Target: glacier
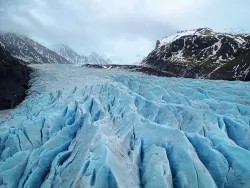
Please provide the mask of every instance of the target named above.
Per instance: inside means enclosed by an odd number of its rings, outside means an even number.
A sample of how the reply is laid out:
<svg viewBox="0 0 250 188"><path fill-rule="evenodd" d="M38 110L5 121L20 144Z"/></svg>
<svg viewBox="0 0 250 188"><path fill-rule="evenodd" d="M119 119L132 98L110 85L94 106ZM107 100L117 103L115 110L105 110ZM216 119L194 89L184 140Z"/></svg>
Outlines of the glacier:
<svg viewBox="0 0 250 188"><path fill-rule="evenodd" d="M211 188L216 187L250 187L250 83L237 81L232 82L224 81L198 80L179 78L168 78L145 75L141 73L110 69L96 69L69 65L41 64L39 65L29 65L35 70L32 74L31 85L28 96L17 108L0 114L0 187L66 187L94 187L98 188L113 187L146 187L150 188L173 187Z"/></svg>

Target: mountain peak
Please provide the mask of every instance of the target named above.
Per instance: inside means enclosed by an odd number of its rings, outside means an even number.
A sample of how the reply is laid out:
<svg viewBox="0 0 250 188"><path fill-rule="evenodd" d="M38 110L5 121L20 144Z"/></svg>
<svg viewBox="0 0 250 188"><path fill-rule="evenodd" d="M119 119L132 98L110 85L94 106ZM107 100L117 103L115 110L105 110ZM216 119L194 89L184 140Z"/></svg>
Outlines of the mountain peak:
<svg viewBox="0 0 250 188"><path fill-rule="evenodd" d="M64 64L71 63L53 51L33 40L27 37L14 33L3 33L1 34L0 35L0 44L14 57L23 61L27 63L51 63Z"/></svg>
<svg viewBox="0 0 250 188"><path fill-rule="evenodd" d="M215 33L212 29L208 28L197 28L199 29L186 30L178 31L177 33L168 35L168 36L163 38L163 39L158 42L157 43L156 47L161 47L161 46L170 44L176 40L182 38L182 37L191 36L207 36L215 34Z"/></svg>
<svg viewBox="0 0 250 188"><path fill-rule="evenodd" d="M63 57L73 64L85 64L89 61L87 61L87 57L83 56L80 55L76 52L70 47L64 44L59 44L57 45L56 45L54 49L56 53Z"/></svg>
<svg viewBox="0 0 250 188"><path fill-rule="evenodd" d="M95 52L92 52L89 56L81 55L76 52L71 48L69 46L62 44L60 44L55 47L55 51L61 56L68 60L69 61L74 64L110 64L112 63L110 59L103 56Z"/></svg>
<svg viewBox="0 0 250 188"><path fill-rule="evenodd" d="M213 33L215 32L211 29L206 27L202 28L188 30L183 30L176 32L179 33L183 33L188 34L192 33L193 34L208 35Z"/></svg>
<svg viewBox="0 0 250 188"><path fill-rule="evenodd" d="M64 44L59 44L55 45L54 49L55 51L62 50L69 50L73 51L74 50L70 47Z"/></svg>
<svg viewBox="0 0 250 188"><path fill-rule="evenodd" d="M60 44L55 46L54 51L27 37L14 33L0 33L0 46L7 50L12 56L23 61L27 63L36 63L41 64L45 63L48 64L52 63L61 64L90 64L88 63L95 64L112 64L111 60L96 53L92 53L89 57L82 55L80 55L76 52L70 47L64 44Z"/></svg>

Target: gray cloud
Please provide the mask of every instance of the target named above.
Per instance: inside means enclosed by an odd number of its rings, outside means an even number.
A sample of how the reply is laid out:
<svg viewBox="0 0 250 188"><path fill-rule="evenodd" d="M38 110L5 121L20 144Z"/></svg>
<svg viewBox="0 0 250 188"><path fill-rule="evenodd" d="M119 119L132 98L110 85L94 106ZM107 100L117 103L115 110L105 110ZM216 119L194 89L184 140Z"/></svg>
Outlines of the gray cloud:
<svg viewBox="0 0 250 188"><path fill-rule="evenodd" d="M16 32L20 33L39 41L44 44L50 46L59 43L63 43L69 45L78 51L85 54L94 51L111 56L120 63L131 63L146 55L154 48L156 40L165 36L178 30L195 28L207 26L219 31L225 29L244 29L250 32L249 19L250 17L247 9L250 5L249 1L245 0L238 1L232 0L223 0L219 1L213 0L145 0L73 0L69 1L63 0L0 0L0 30Z"/></svg>

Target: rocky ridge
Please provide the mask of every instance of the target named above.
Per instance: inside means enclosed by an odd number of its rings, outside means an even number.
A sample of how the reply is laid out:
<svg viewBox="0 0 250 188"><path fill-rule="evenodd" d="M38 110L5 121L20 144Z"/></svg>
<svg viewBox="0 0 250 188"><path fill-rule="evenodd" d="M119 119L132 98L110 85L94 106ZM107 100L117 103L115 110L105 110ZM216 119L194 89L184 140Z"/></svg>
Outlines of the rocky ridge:
<svg viewBox="0 0 250 188"><path fill-rule="evenodd" d="M250 80L250 34L241 34L219 33L207 28L203 28L199 29L186 31L181 31L157 41L155 49L140 63L144 66L148 66L156 68L162 71L169 71L179 77L198 78L218 79L229 80Z"/></svg>

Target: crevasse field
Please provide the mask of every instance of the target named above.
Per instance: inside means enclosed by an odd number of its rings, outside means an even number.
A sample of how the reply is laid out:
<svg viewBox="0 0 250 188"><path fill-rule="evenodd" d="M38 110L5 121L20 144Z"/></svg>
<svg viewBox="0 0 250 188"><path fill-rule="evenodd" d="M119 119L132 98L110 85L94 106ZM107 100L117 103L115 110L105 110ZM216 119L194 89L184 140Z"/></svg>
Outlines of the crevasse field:
<svg viewBox="0 0 250 188"><path fill-rule="evenodd" d="M163 78L119 70L94 69L64 65L31 65L36 70L33 74L32 85L27 98L17 109L0 114L0 187L64 187L93 187L97 188L116 187L126 188L147 187L151 188L180 187L204 188L221 187L250 187L250 82L211 81L174 78Z"/></svg>

